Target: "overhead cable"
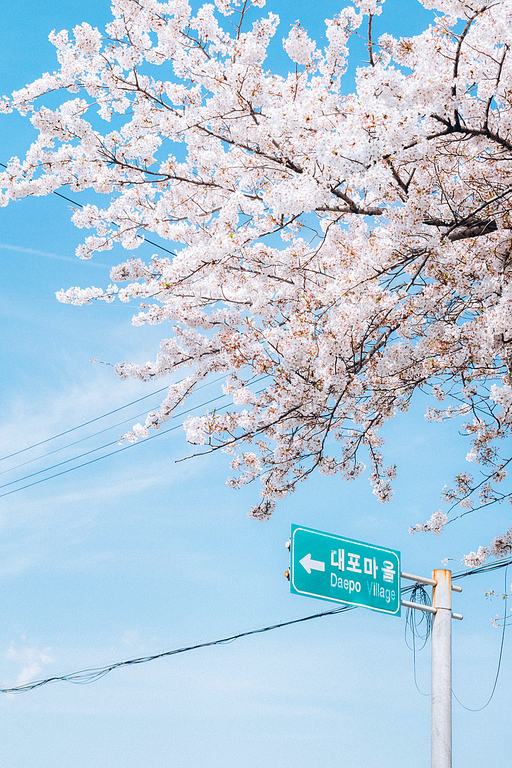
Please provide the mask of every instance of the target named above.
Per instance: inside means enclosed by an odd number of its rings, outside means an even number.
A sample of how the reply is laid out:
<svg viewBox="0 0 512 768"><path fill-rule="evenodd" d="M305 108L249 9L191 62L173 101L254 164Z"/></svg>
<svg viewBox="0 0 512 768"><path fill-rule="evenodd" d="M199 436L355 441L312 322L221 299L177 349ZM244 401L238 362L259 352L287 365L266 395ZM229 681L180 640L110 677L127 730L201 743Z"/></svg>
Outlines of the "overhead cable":
<svg viewBox="0 0 512 768"><path fill-rule="evenodd" d="M169 429L160 431L151 436L103 455L95 459L76 466L64 471L5 493L0 495L0 498L4 497L67 473L83 467L107 457L111 456L137 444L142 444L163 434L166 434L183 426L183 423ZM115 440L79 455L69 458L49 467L39 470L7 483L0 485L0 489L19 483L36 476L52 470L101 450L120 443L119 439ZM53 454L54 453L77 444L85 440L103 433L137 417L137 415L131 418L86 437L36 458L28 462L18 465L14 469ZM223 394L185 410L179 412L170 417L170 421L199 409L201 409L213 403L226 398L226 394ZM197 387L197 391L213 384L218 383L223 377ZM215 409L218 412L226 409L230 405L228 403ZM255 379L253 383L259 383L265 376ZM0 474L5 474L10 469ZM98 417L94 421L104 417Z"/></svg>
<svg viewBox="0 0 512 768"><path fill-rule="evenodd" d="M62 471L55 474L4 493L0 494L0 498L16 493L30 487L34 486L89 465L97 462L111 456L122 452L137 445L145 444L149 441L180 428L184 424L179 424L166 430L159 431L148 437L133 443L129 444L91 460ZM0 488L4 488L8 486L24 480L75 460L100 450L111 446L120 441L116 440L85 453L59 463L53 466L31 474L12 482L0 486ZM202 403L194 407L182 412L170 418L175 418L179 415L184 415L189 412L203 407L225 397L225 395L221 395L205 403ZM226 405L216 410L219 411L229 406Z"/></svg>
<svg viewBox="0 0 512 768"><path fill-rule="evenodd" d="M66 196L61 193L54 190L53 194L65 200L75 206L80 208L84 208L84 205ZM144 235L144 240L155 247L160 249L165 252L169 253L171 255L176 256L177 254L169 249L165 248L165 247L150 240ZM6 169L9 167L5 164L0 161L0 166Z"/></svg>
<svg viewBox="0 0 512 768"><path fill-rule="evenodd" d="M9 454L0 458L0 461L3 461L28 451L34 448L52 441L58 438L82 428L118 412L152 396L160 393L168 389L168 385L149 394L139 398L115 409L62 432L46 439Z"/></svg>
<svg viewBox="0 0 512 768"><path fill-rule="evenodd" d="M89 425L90 424L107 417L141 401L168 390L169 386L167 386L113 410L49 438L43 441L36 443L0 459L2 461L27 451ZM86 440L92 438L140 417L147 412L140 413L92 434L78 440L55 449L35 458L17 465L7 470L0 472L1 475L19 468L66 449ZM196 392L220 382L224 377L219 378L196 387Z"/></svg>
<svg viewBox="0 0 512 768"><path fill-rule="evenodd" d="M93 423L116 413L153 396L168 390L171 385L167 385L146 395L108 412L44 440L28 446L24 448L0 458L0 462L6 460L15 456L33 449ZM32 462L53 454L54 453L72 446L86 439L91 438L123 424L142 415L138 414L103 430L101 430L87 437L69 444L24 463L11 468L0 473L4 474ZM210 381L195 387L195 392L199 391L222 381L226 377L222 376ZM251 383L257 383L266 377L262 376L256 379ZM181 380L176 383L181 383Z"/></svg>
<svg viewBox="0 0 512 768"><path fill-rule="evenodd" d="M308 621L325 616L332 615L354 609L354 606L344 606L335 609L268 626L262 628L238 633L224 638L184 647L143 657L117 662L107 666L81 670L67 675L56 676L14 687L0 689L0 693L8 694L25 692L53 682L68 682L76 684L86 684L94 682L115 669L150 662L162 658L204 648L230 643L241 638L263 633L299 623Z"/></svg>
<svg viewBox="0 0 512 768"><path fill-rule="evenodd" d="M327 611L313 614L292 620L274 624L258 629L238 633L230 636L215 640L183 647L155 654L117 662L106 666L83 669L73 673L37 680L17 686L6 688L0 688L0 693L8 694L21 693L55 682L69 682L75 684L88 684L100 679L115 669L136 665L194 650L230 643L241 638L263 633L330 615L334 615L356 609L356 606L343 605L337 608ZM416 585L409 585L401 589L401 595L412 593ZM457 576L472 575L485 568L474 568L466 574L460 574ZM497 562L496 568L503 567L509 563Z"/></svg>
<svg viewBox="0 0 512 768"><path fill-rule="evenodd" d="M432 614L407 607L405 622L405 641L408 648L413 651L413 660L414 680L415 686L419 693L424 696L431 695L420 690L417 682L416 659L416 654L424 648L431 634L432 628ZM426 590L422 584L417 583L413 585L410 600L413 603L430 606L432 601ZM408 632L411 636L411 645L408 640ZM417 647L417 640L422 644Z"/></svg>
<svg viewBox="0 0 512 768"><path fill-rule="evenodd" d="M503 623L501 640L497 666L494 682L489 696L485 704L480 707L476 708L469 707L462 703L453 690L452 693L457 702L466 710L474 712L479 712L486 708L490 703L494 696L499 678L501 668L503 653L506 628L507 621L505 619ZM502 568L505 564L504 585L504 608L505 616L506 618L507 602L507 574L510 563L503 563Z"/></svg>

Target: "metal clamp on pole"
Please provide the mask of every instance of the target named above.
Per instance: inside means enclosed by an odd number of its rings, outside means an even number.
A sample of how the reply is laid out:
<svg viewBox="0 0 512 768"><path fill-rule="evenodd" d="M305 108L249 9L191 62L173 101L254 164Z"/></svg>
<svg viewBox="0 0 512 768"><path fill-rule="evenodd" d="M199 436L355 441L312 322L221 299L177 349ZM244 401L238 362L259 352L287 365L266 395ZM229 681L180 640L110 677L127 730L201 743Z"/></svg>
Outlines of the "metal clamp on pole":
<svg viewBox="0 0 512 768"><path fill-rule="evenodd" d="M436 613L436 609L434 607L422 604L404 600L402 600L400 604L404 607L410 608L417 609L424 612L434 614Z"/></svg>
<svg viewBox="0 0 512 768"><path fill-rule="evenodd" d="M435 607L409 601L403 600L401 602L402 607L417 609L424 612L432 614L436 614L437 610ZM463 620L463 615L458 613L452 612L451 614L451 618L457 620Z"/></svg>
<svg viewBox="0 0 512 768"><path fill-rule="evenodd" d="M434 593L438 583L436 579L432 578L423 577L403 572L401 572L401 577L415 582L421 584L426 584L432 586L434 589ZM417 609L427 613L434 614L437 612L435 607L427 606L422 604L404 600L401 600L401 606L408 608ZM459 613L451 612L451 618L457 620L463 620L463 616ZM450 591L462 592L462 588L456 585L450 584ZM444 571L440 571L440 573L447 573Z"/></svg>
<svg viewBox="0 0 512 768"><path fill-rule="evenodd" d="M435 587L437 583L434 579L425 577L417 576L409 573L401 572L401 577L418 583L430 585Z"/></svg>
<svg viewBox="0 0 512 768"><path fill-rule="evenodd" d="M401 577L405 579L413 581L418 583L430 585L434 587L437 586L437 582L433 579L425 577L421 577L403 572L401 572ZM452 582L451 586L451 590L459 593L463 591L461 586L454 585Z"/></svg>

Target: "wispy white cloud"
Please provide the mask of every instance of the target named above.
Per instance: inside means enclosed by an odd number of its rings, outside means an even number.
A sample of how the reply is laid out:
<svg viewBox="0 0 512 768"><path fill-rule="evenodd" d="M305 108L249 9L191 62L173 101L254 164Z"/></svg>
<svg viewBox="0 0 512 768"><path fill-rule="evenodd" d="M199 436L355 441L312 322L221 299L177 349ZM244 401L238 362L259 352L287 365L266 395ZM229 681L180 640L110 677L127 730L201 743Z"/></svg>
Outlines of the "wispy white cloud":
<svg viewBox="0 0 512 768"><path fill-rule="evenodd" d="M70 368L70 384L41 391L36 398L21 392L9 402L4 402L0 416L0 457L47 439L60 432L85 422L150 393L152 388L136 380L121 381L112 374L110 367L100 366L91 366L84 368ZM123 410L111 419L117 421L155 406L160 401L157 395L154 400L148 399L130 409ZM109 422L100 421L91 431L107 426ZM81 432L70 436L69 442L83 436ZM127 427L119 428L119 434L131 427L128 423Z"/></svg>
<svg viewBox="0 0 512 768"><path fill-rule="evenodd" d="M2 249L22 253L50 258L57 260L71 262L76 264L78 259L74 257L63 256L58 254L43 251L4 243L0 243L0 249ZM90 265L104 269L111 269L109 265L89 260Z"/></svg>
<svg viewBox="0 0 512 768"><path fill-rule="evenodd" d="M16 649L12 641L5 657L10 661L21 663L23 666L15 682L16 685L22 685L35 679L40 675L43 670L43 665L54 664L54 660L49 654L52 648L39 649L36 641L32 641ZM26 639L23 635L20 640L26 643Z"/></svg>

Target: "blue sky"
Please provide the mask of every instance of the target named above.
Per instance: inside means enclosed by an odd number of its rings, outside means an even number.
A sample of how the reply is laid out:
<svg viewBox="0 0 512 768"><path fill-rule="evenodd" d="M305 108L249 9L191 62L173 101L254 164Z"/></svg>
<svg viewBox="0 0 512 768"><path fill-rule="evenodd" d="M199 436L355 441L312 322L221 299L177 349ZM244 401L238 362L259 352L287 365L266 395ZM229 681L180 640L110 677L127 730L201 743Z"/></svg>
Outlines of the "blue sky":
<svg viewBox="0 0 512 768"><path fill-rule="evenodd" d="M280 505L272 521L262 524L245 518L258 488L234 492L226 488L227 460L222 454L176 463L190 452L180 428L101 461L24 490L17 489L46 475L1 488L0 509L0 684L5 686L210 640L329 609L330 604L289 594L283 573L289 563L285 545L292 522L401 550L404 570L428 576L446 557L456 559L510 526L507 507L477 512L449 526L442 537L408 535L409 525L426 520L440 505L440 490L464 464L466 445L454 426L424 422L424 403L418 401L411 414L397 418L386 430L388 461L400 464L393 502L378 504L365 478L349 485L336 478L315 477ZM404 642L404 619L358 610L118 671L87 687L58 683L23 695L0 697L3 765L13 768L135 768L141 766L179 766L185 768L261 768L286 762L300 768L361 765L430 766L430 700L415 688L412 654ZM109 266L123 257L118 251L85 263L73 256L82 234L70 224L69 204L55 196L24 200L0 210L0 355L0 459L147 395L163 386L115 380L110 366L89 361L146 360L163 329L131 328L131 310L124 305L65 306L55 302L55 291L72 286L107 285ZM86 21L101 27L110 17L107 0L92 0L86 6L74 0L22 0L4 7L0 46L0 92L8 93L55 66L48 33ZM455 609L466 617L454 625L454 691L467 707L481 707L492 689L502 634L489 623L503 606L485 598L485 590L503 591L503 571L463 580L464 592L454 598ZM493 701L482 713L470 713L454 703L454 767L479 768L491 758L496 765L508 765L509 689L511 681L510 643L506 640L502 671ZM159 400L156 395L90 425L0 463L0 486L112 441ZM324 18L338 11L338 3L272 2L266 6L282 16L279 40L295 19L320 37ZM428 14L411 0L388 2L376 30L405 34L417 33ZM31 126L17 116L0 116L0 161L25 151L31 139ZM422 691L429 691L429 647L417 656L417 681ZM196 395L195 406L221 394L214 384ZM48 474L75 466L71 461Z"/></svg>

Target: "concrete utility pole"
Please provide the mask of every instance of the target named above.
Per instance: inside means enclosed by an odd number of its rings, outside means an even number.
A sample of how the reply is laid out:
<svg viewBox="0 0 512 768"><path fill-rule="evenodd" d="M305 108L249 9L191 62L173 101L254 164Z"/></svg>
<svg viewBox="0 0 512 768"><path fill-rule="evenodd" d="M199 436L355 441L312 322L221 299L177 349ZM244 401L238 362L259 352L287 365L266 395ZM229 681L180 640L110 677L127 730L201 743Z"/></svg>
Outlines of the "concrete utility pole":
<svg viewBox="0 0 512 768"><path fill-rule="evenodd" d="M452 632L451 587L451 570L434 570L431 575L436 584L433 588L433 606L436 612L433 618L431 649L432 658L431 663L431 762L432 768L451 768L452 764L452 646L451 636Z"/></svg>
<svg viewBox="0 0 512 768"><path fill-rule="evenodd" d="M452 768L452 672L451 625L452 619L462 620L462 615L452 612L451 603L451 591L461 592L462 588L451 584L451 571L439 569L432 572L432 579L416 576L402 572L401 577L432 586L433 590L432 607L408 601L402 600L402 606L421 610L433 615L431 647L431 768Z"/></svg>

